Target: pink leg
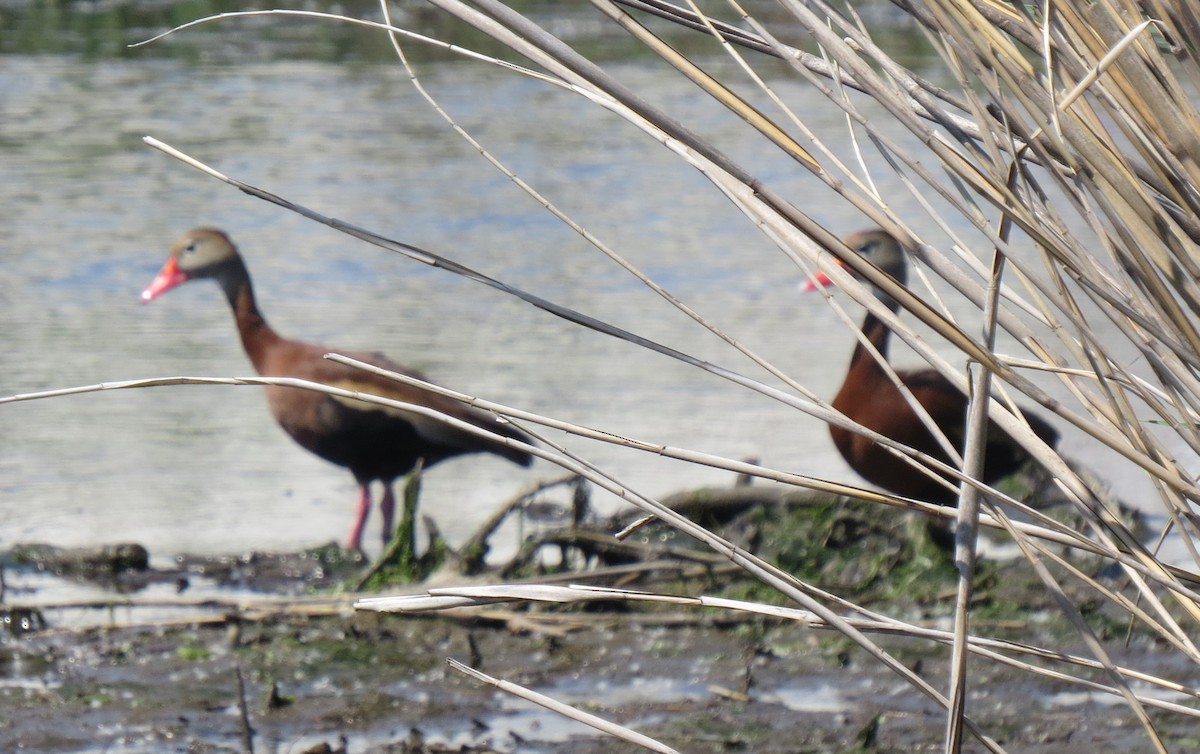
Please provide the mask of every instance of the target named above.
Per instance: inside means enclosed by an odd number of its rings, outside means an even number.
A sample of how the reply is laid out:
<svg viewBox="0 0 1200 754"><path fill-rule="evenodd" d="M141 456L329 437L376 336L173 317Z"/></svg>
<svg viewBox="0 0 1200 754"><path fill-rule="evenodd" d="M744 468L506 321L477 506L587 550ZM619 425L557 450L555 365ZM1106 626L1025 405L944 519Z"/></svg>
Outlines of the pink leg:
<svg viewBox="0 0 1200 754"><path fill-rule="evenodd" d="M382 517L382 542L385 547L390 541L393 535L394 516L395 508L395 501L391 484L385 481L384 484L384 493L380 503L380 509Z"/></svg>
<svg viewBox="0 0 1200 754"><path fill-rule="evenodd" d="M371 502L369 483L365 483L360 486L360 493L357 505L355 522L348 537L346 548L351 551L361 551L361 540L363 531L370 512Z"/></svg>

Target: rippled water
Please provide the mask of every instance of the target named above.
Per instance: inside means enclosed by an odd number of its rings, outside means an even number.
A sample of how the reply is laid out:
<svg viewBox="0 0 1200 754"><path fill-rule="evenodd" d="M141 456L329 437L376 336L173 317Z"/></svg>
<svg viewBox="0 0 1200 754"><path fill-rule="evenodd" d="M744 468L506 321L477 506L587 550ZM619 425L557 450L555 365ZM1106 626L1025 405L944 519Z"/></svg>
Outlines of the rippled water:
<svg viewBox="0 0 1200 754"><path fill-rule="evenodd" d="M688 352L761 378L761 372L650 293L523 194L433 114L395 64L223 59L211 62L148 58L124 60L9 55L0 66L0 142L3 150L0 339L5 355L0 395L150 376L251 374L223 299L211 284L188 285L145 307L137 300L177 234L198 223L228 228L247 258L264 313L283 334L344 347L380 350L451 387L525 409L633 437L840 479L853 479L817 421L709 375L556 319L502 294L372 247L238 192L142 144L151 134L242 180L341 219L429 248L517 286ZM37 540L66 545L136 539L156 554L301 547L345 536L355 491L349 474L298 449L271 421L258 388L176 387L89 395L0 406L0 544ZM820 395L833 395L853 340L819 296L801 296L794 267L701 177L641 133L568 94L479 64L443 60L422 65L424 81L463 127L554 202L696 309ZM828 227L847 232L863 223L801 169L748 135L739 122L669 71L645 61L613 65L625 83L702 132ZM467 536L491 508L535 480L560 473L542 461L530 472L491 458L470 457L443 464L426 475L423 504L452 543ZM573 439L558 438L642 492L662 495L686 486L729 481L726 473ZM815 93L794 86L783 90L835 149L849 150L842 118ZM899 208L920 214L913 198L884 182Z"/></svg>

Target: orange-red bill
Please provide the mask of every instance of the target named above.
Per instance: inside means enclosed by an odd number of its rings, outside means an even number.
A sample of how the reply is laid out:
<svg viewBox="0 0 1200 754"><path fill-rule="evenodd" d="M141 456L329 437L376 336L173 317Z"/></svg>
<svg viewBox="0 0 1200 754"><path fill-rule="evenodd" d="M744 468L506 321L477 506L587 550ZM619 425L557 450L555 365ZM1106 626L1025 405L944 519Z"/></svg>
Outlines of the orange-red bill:
<svg viewBox="0 0 1200 754"><path fill-rule="evenodd" d="M834 283L826 273L818 270L810 277L805 281L802 287L802 292L809 292L828 287ZM833 261L840 266L845 269L847 265L841 260L835 258Z"/></svg>
<svg viewBox="0 0 1200 754"><path fill-rule="evenodd" d="M832 281L824 272L818 271L812 276L805 280L801 290L804 292L811 292L832 285Z"/></svg>
<svg viewBox="0 0 1200 754"><path fill-rule="evenodd" d="M173 256L165 264L147 288L141 294L142 302L148 302L188 280L188 274L178 269L177 260Z"/></svg>

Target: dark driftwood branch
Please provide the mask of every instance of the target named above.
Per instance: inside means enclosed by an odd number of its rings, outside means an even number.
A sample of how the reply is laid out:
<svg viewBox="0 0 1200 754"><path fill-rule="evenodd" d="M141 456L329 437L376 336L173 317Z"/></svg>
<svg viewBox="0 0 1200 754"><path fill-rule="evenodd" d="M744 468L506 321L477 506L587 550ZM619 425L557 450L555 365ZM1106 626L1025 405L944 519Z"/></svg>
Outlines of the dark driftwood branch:
<svg viewBox="0 0 1200 754"><path fill-rule="evenodd" d="M471 575L481 572L485 567L485 559L489 549L488 541L505 520L514 512L522 508L526 503L542 493L556 487L577 482L578 476L571 474L551 480L538 482L531 487L524 490L496 508L469 539L460 547L456 555L460 570L465 575Z"/></svg>
<svg viewBox="0 0 1200 754"><path fill-rule="evenodd" d="M619 513L599 524L584 525L577 523L548 532L524 542L520 551L506 564L499 569L499 576L508 577L533 565L539 552L546 547L558 548L562 552L563 570L572 570L565 564L571 553L577 553L586 561L607 565L670 562L701 564L707 568L728 564L727 558L715 554L706 548L656 544L635 541L613 535L621 529L629 530L630 522L647 518L640 510L632 509ZM707 487L679 492L662 499L663 504L704 526L713 527L727 523L742 513L760 506L804 506L831 501L830 494L783 486L766 486L736 485L732 487Z"/></svg>
<svg viewBox="0 0 1200 754"><path fill-rule="evenodd" d="M704 525L726 522L749 509L759 506L800 506L828 502L832 497L827 493L792 487L759 485L742 485L730 487L704 487L675 493L662 499L662 504L683 515ZM643 514L639 511L633 510L615 517L618 523L627 525Z"/></svg>
<svg viewBox="0 0 1200 754"><path fill-rule="evenodd" d="M500 575L505 578L520 569L531 565L538 552L544 547L557 547L564 551L577 550L589 561L596 559L605 564L640 563L670 559L686 562L716 564L728 563L728 559L709 550L666 546L619 540L610 533L584 529L564 529L551 532L528 542L514 558L500 570Z"/></svg>

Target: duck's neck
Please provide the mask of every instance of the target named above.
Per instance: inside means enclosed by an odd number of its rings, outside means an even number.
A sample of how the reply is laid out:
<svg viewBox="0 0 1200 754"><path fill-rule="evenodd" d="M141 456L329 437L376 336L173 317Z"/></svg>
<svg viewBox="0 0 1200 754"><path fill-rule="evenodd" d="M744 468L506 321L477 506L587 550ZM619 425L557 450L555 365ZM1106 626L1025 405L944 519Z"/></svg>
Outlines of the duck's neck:
<svg viewBox="0 0 1200 754"><path fill-rule="evenodd" d="M872 312L868 312L863 322L861 329L867 340L878 352L884 361L888 359L889 340L891 333L889 327L877 316ZM850 361L850 370L884 374L882 367L868 351L865 345L860 341L856 346ZM899 307L892 299L885 298L885 303L889 304L893 312Z"/></svg>
<svg viewBox="0 0 1200 754"><path fill-rule="evenodd" d="M243 346L255 369L260 374L265 374L267 355L271 348L281 340L280 336L272 329L258 309L248 271L241 259L235 259L217 276L217 280L225 294L232 310Z"/></svg>

